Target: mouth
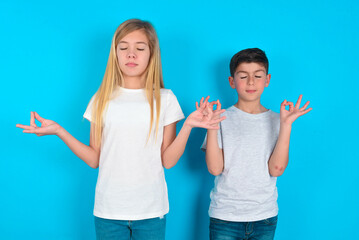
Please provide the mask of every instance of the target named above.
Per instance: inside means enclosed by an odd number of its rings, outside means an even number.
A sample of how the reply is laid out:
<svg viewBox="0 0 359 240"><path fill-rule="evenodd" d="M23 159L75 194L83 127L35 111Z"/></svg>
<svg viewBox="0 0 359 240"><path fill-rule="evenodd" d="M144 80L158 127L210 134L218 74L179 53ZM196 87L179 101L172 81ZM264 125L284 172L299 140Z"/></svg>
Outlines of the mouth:
<svg viewBox="0 0 359 240"><path fill-rule="evenodd" d="M246 90L247 93L255 93L257 91L255 90Z"/></svg>
<svg viewBox="0 0 359 240"><path fill-rule="evenodd" d="M138 64L130 62L131 63L126 63L125 65L129 67L136 67Z"/></svg>

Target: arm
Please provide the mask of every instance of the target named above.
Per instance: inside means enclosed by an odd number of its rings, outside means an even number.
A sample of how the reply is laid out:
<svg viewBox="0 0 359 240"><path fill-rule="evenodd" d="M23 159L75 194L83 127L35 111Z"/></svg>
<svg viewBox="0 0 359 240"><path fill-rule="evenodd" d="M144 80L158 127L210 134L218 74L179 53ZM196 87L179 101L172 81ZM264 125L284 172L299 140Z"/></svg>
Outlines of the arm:
<svg viewBox="0 0 359 240"><path fill-rule="evenodd" d="M208 169L208 170L212 175L216 176L222 173L224 168L224 163L223 150L218 146L217 133L218 130L208 130L207 133L206 157L206 161Z"/></svg>
<svg viewBox="0 0 359 240"><path fill-rule="evenodd" d="M24 133L33 133L38 136L51 135L57 135L71 150L76 155L92 168L98 168L99 162L100 148L94 145L94 126L95 125L91 124L90 138L90 145L88 146L82 143L75 138L62 127L57 123L51 120L45 119L41 117L35 112L31 112L30 126L18 124L15 126L22 128ZM35 123L35 118L42 124L39 128Z"/></svg>
<svg viewBox="0 0 359 240"><path fill-rule="evenodd" d="M184 123L184 124L177 137L176 136L176 126L177 122L171 124L164 127L163 139L162 148L161 146L162 158L162 162L163 166L167 169L171 168L176 165L176 164L182 155L185 149L186 144L188 140L192 128Z"/></svg>
<svg viewBox="0 0 359 240"><path fill-rule="evenodd" d="M309 100L303 107L299 108L301 103L302 95L300 95L297 102L294 107L292 102L288 102L284 100L281 105L280 116L280 129L278 139L276 145L268 163L269 170L270 176L277 177L282 175L288 164L289 156L289 146L292 124L298 117L303 115L307 113L312 110L312 108L306 109L309 104ZM289 110L284 109L289 104Z"/></svg>
<svg viewBox="0 0 359 240"><path fill-rule="evenodd" d="M219 147L217 138L218 130L207 130L207 134L206 153L206 162L208 170L212 175L216 176L222 173L224 168L224 161L223 150ZM221 105L219 101L217 101L217 108L214 112L221 110ZM214 102L212 102L212 107Z"/></svg>
<svg viewBox="0 0 359 240"><path fill-rule="evenodd" d="M184 123L177 137L176 136L176 123L173 123L164 127L163 143L161 148L162 158L162 163L165 168L169 169L176 165L176 164L183 153L191 131L193 127L199 127L209 129L218 129L218 126L216 126L219 122L225 119L225 117L219 118L213 118L214 114L220 115L225 110L215 113L209 112L209 105L208 101L209 97L208 96L205 100L201 99L200 108L196 102L197 110L190 114Z"/></svg>

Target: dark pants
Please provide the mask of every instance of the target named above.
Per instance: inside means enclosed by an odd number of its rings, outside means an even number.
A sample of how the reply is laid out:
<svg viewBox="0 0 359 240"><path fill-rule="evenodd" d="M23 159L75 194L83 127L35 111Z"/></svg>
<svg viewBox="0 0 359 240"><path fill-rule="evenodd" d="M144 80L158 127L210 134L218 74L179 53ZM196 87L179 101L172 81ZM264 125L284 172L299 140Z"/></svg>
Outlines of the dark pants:
<svg viewBox="0 0 359 240"><path fill-rule="evenodd" d="M276 228L277 222L277 216L274 217L254 222L234 222L222 220L214 218L210 218L210 240L273 240Z"/></svg>
<svg viewBox="0 0 359 240"><path fill-rule="evenodd" d="M129 221L127 220L116 220L106 219L95 217L95 222L96 234L97 240L160 240L165 240L166 216L160 218L155 218L140 220Z"/></svg>

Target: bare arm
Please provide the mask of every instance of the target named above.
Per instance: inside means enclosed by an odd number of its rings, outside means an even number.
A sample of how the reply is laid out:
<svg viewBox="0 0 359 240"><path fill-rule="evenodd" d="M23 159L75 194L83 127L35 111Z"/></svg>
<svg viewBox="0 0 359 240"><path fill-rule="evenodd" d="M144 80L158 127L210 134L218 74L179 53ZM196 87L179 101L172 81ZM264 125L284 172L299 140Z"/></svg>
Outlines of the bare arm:
<svg viewBox="0 0 359 240"><path fill-rule="evenodd" d="M291 130L291 125L282 125L281 123L278 139L275 147L268 163L269 168L269 172L271 176L276 177L282 175L288 164L289 158L289 146Z"/></svg>
<svg viewBox="0 0 359 240"><path fill-rule="evenodd" d="M186 144L188 140L192 128L185 124L184 124L177 137L176 136L176 126L177 122L171 124L164 127L163 141L161 149L162 155L162 163L164 167L168 169L171 168L176 165L178 161L182 155L185 149Z"/></svg>
<svg viewBox="0 0 359 240"><path fill-rule="evenodd" d="M169 169L176 165L176 164L183 153L191 131L193 127L199 127L209 129L218 129L218 126L215 125L226 118L222 117L214 118L212 116L213 113L208 113L209 105L208 101L209 97L207 97L204 101L201 98L200 108L196 102L197 110L190 114L184 123L182 128L176 138L176 123L173 123L167 126L165 126L164 130L163 141L161 149L162 157L162 163L165 168ZM221 111L219 111L216 114L220 115Z"/></svg>
<svg viewBox="0 0 359 240"><path fill-rule="evenodd" d="M218 142L217 133L218 135L218 130L207 130L207 134L206 153L206 162L208 170L212 175L216 176L222 173L224 168L224 161L223 150L219 147ZM221 105L219 101L215 102L212 102L212 108L214 104L217 104L217 109L213 112L220 111L221 109Z"/></svg>
<svg viewBox="0 0 359 240"><path fill-rule="evenodd" d="M206 155L206 161L208 170L212 175L216 176L222 173L224 168L224 163L223 150L219 147L217 137L217 131L219 130L208 130L207 133Z"/></svg>
<svg viewBox="0 0 359 240"><path fill-rule="evenodd" d="M307 113L312 110L312 108L306 109L309 105L309 101L302 107L300 109L301 98L302 100L302 95L300 95L297 102L294 107L292 102L288 102L284 100L281 105L280 116L280 129L278 139L276 145L268 163L269 171L270 175L276 177L281 176L286 168L288 164L289 158L289 147L292 124L298 117L303 115ZM289 110L284 109L289 104Z"/></svg>
<svg viewBox="0 0 359 240"><path fill-rule="evenodd" d="M30 126L18 124L16 126L23 129L23 133L33 133L38 136L51 135L57 135L71 150L76 155L92 168L98 168L99 162L100 148L94 145L93 130L94 126L95 125L91 124L90 138L90 145L88 146L82 143L75 138L62 127L57 123L51 120L45 119L41 117L35 112L31 112ZM35 123L35 118L42 124L39 128Z"/></svg>

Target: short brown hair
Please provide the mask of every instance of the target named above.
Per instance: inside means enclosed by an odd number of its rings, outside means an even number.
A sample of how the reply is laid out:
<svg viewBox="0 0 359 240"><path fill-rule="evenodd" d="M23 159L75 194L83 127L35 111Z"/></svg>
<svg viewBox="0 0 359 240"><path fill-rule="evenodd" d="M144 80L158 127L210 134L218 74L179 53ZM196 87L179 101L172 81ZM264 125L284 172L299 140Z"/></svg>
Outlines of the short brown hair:
<svg viewBox="0 0 359 240"><path fill-rule="evenodd" d="M258 48L249 48L240 51L233 56L230 62L230 73L233 78L234 74L237 68L240 64L244 62L249 63L253 62L258 63L263 65L266 70L267 75L268 73L269 64L268 59L264 51Z"/></svg>

